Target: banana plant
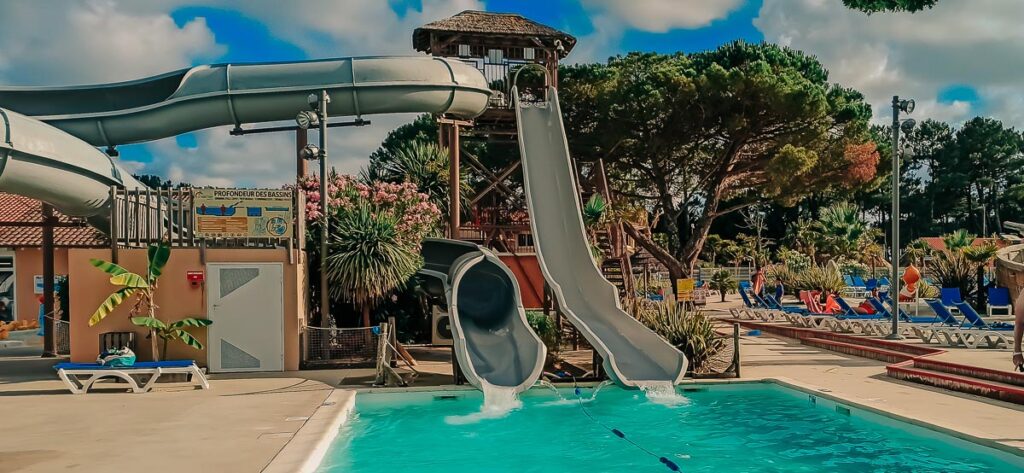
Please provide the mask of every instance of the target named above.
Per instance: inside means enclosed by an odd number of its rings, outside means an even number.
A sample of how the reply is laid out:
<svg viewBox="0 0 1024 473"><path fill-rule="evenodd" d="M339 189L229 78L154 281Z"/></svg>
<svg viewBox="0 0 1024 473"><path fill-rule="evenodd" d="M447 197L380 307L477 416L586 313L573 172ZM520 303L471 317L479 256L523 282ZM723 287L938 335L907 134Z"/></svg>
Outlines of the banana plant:
<svg viewBox="0 0 1024 473"><path fill-rule="evenodd" d="M156 318L155 294L162 271L169 259L171 248L162 242L149 245L147 269L145 275L136 274L114 263L92 258L89 263L111 276L110 283L118 287L96 310L89 319L89 326L94 326L105 318L124 302L130 300L135 301L130 313L132 323L148 329L154 361L161 359L157 339L164 339L164 351L168 340L180 340L196 349L202 349L202 344L183 328L188 327L202 327L210 325L210 320L189 318L168 325ZM146 316L138 316L145 312Z"/></svg>
<svg viewBox="0 0 1024 473"><path fill-rule="evenodd" d="M162 341L162 352L166 354L167 346L168 341L180 340L187 345L197 350L202 350L204 347L202 343L190 333L183 328L188 327L205 327L211 325L213 322L207 319L193 318L187 318L174 322L169 325L158 319L150 317L133 317L131 320L135 325L148 328Z"/></svg>

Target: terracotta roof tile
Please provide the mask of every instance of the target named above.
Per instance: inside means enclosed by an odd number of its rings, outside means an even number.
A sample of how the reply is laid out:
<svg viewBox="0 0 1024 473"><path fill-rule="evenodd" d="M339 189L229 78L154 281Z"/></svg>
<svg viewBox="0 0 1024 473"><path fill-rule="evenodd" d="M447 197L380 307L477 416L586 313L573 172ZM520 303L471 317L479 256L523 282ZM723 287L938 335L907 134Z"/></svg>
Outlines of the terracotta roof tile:
<svg viewBox="0 0 1024 473"><path fill-rule="evenodd" d="M414 46L417 50L429 51L429 32L470 33L523 36L557 39L561 40L567 52L575 45L576 39L572 36L556 29L529 19L518 14L506 13L496 13L470 10L466 10L451 17L431 22L416 29L413 34Z"/></svg>
<svg viewBox="0 0 1024 473"><path fill-rule="evenodd" d="M0 247L33 247L42 245L42 229L38 227L17 227L3 226L4 223L42 223L41 201L14 194L0 192ZM83 223L81 227L61 227L55 228L54 233L55 245L65 247L99 247L107 245L105 237L93 227L87 225L80 219L72 218L55 211L55 213L61 223Z"/></svg>

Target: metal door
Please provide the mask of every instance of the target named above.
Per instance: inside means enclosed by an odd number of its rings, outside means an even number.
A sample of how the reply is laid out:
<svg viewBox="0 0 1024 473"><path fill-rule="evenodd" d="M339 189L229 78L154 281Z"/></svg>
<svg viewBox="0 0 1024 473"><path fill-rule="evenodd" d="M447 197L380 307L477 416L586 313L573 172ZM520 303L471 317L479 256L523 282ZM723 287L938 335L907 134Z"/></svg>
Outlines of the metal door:
<svg viewBox="0 0 1024 473"><path fill-rule="evenodd" d="M283 266L279 263L212 263L207 265L208 283L208 318L214 322L209 328L208 363L211 372L278 371L283 371L284 342L283 289Z"/></svg>

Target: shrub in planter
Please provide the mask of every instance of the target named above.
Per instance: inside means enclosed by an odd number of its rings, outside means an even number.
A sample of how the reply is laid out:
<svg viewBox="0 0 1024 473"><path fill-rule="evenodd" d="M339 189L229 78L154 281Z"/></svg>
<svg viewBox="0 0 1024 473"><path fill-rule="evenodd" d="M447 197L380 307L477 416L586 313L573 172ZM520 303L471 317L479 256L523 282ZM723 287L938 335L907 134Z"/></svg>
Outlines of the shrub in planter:
<svg viewBox="0 0 1024 473"><path fill-rule="evenodd" d="M721 298L721 302L724 302L726 294L736 292L738 283L729 271L724 269L721 269L713 274L709 284L711 289L719 291Z"/></svg>
<svg viewBox="0 0 1024 473"><path fill-rule="evenodd" d="M725 346L726 340L714 330L714 321L702 311L688 309L683 305L670 300L659 302L648 302L630 305L628 309L632 311L635 317L684 353L691 363L691 369L695 372L704 372L709 359Z"/></svg>

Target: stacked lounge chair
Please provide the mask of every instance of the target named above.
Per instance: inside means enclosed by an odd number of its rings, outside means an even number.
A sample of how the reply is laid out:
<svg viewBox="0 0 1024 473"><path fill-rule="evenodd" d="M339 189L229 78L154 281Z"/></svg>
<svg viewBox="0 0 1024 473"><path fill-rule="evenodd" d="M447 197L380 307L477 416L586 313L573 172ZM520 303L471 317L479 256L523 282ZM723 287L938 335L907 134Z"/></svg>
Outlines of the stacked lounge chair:
<svg viewBox="0 0 1024 473"><path fill-rule="evenodd" d="M1014 327L1012 323L1001 322L987 323L968 303L960 302L955 305L964 316L963 328L955 331L961 344L969 348L977 348L984 344L990 348L1005 347L1010 347Z"/></svg>

